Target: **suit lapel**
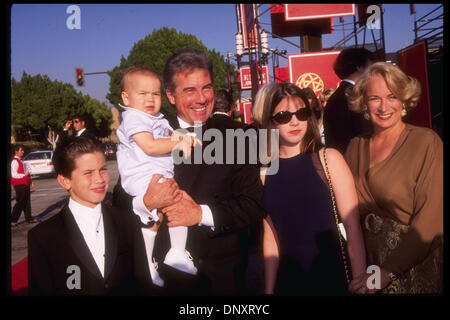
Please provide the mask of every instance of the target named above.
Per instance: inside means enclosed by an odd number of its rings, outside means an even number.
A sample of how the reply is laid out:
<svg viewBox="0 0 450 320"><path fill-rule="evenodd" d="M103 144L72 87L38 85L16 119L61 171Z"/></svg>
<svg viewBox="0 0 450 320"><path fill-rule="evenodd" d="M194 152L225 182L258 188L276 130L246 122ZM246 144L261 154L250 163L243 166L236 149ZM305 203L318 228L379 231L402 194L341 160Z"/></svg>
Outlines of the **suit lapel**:
<svg viewBox="0 0 450 320"><path fill-rule="evenodd" d="M178 122L178 120L176 116L167 116L166 118L169 123L170 126L175 130L180 128L180 126Z"/></svg>
<svg viewBox="0 0 450 320"><path fill-rule="evenodd" d="M66 230L69 243L72 249L78 258L90 272L98 278L103 279L102 275L91 253L77 224L70 210L67 205L63 208L62 215L63 219Z"/></svg>
<svg viewBox="0 0 450 320"><path fill-rule="evenodd" d="M111 214L112 214L107 206L107 205L102 204L102 211L104 227L105 241L105 279L109 279L108 278L112 271L117 257L118 247L118 237L116 228L112 219Z"/></svg>

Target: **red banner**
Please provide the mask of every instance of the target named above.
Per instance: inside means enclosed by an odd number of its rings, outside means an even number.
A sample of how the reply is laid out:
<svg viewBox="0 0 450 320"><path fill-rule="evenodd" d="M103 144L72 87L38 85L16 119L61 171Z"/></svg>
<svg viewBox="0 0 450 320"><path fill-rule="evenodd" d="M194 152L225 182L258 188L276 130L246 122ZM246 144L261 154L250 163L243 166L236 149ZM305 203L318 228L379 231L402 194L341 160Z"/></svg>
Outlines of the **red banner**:
<svg viewBox="0 0 450 320"><path fill-rule="evenodd" d="M333 18L326 18L286 21L285 16L285 4L270 4L270 8L272 31L272 35L274 38L281 37L300 36L310 34L324 34L333 33Z"/></svg>
<svg viewBox="0 0 450 320"><path fill-rule="evenodd" d="M410 111L404 120L409 123L414 125L432 128L431 112L429 80L428 70L427 47L426 40L421 41L416 43L403 49L398 52L399 65L405 73L417 79L421 85L422 93L417 107Z"/></svg>
<svg viewBox="0 0 450 320"><path fill-rule="evenodd" d="M355 16L355 4L293 4L285 4L285 21L316 19L336 17L347 16Z"/></svg>
<svg viewBox="0 0 450 320"><path fill-rule="evenodd" d="M333 66L335 60L341 51L324 51L319 52L300 54L293 54L288 56L289 76L290 82L295 84L301 88L310 87L314 90L315 94L318 95L327 88L332 88L336 89L341 81L334 71Z"/></svg>
<svg viewBox="0 0 450 320"><path fill-rule="evenodd" d="M244 103L239 103L239 111L241 115L241 120L242 118L243 123L249 124L253 122L251 111L252 111L252 103L248 102Z"/></svg>
<svg viewBox="0 0 450 320"><path fill-rule="evenodd" d="M289 80L289 68L287 67L275 67L275 82L277 83L288 82Z"/></svg>
<svg viewBox="0 0 450 320"><path fill-rule="evenodd" d="M240 70L239 74L240 78L241 90L252 89L251 72L250 67L241 67ZM263 85L268 84L269 74L267 65L263 65L262 68ZM259 71L258 72L258 87L261 86L260 82Z"/></svg>

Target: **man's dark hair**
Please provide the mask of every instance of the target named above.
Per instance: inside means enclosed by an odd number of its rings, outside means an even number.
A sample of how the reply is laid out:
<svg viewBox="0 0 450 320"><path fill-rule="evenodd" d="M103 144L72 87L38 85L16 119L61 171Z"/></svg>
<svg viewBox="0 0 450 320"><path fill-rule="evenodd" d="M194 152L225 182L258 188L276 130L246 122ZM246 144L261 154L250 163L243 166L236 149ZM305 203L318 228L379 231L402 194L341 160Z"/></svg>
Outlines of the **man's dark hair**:
<svg viewBox="0 0 450 320"><path fill-rule="evenodd" d="M346 78L355 72L356 72L358 67L365 67L368 61L373 59L373 54L368 50L364 48L346 48L341 51L334 63L334 70L336 74L341 80Z"/></svg>
<svg viewBox="0 0 450 320"><path fill-rule="evenodd" d="M182 72L190 72L196 69L204 69L208 71L212 82L214 77L213 72L213 65L212 60L208 57L206 53L202 51L194 49L180 49L170 57L166 62L163 72L163 78L164 88L168 90L174 94L176 86L174 79L175 74Z"/></svg>
<svg viewBox="0 0 450 320"><path fill-rule="evenodd" d="M53 155L52 162L53 162L56 174L60 174L65 177L70 178L72 173L75 169L75 160L82 155L88 153L100 152L100 153L104 154L104 150L102 145L100 141L94 138L90 137L76 137L68 136L62 143L58 145Z"/></svg>
<svg viewBox="0 0 450 320"><path fill-rule="evenodd" d="M233 109L233 99L231 93L224 89L220 89L222 90L216 90L214 95L215 99L214 112L216 111L223 112L228 112Z"/></svg>
<svg viewBox="0 0 450 320"><path fill-rule="evenodd" d="M76 114L72 117L72 121L74 119L80 119L78 120L85 122L86 124L86 116L82 114Z"/></svg>

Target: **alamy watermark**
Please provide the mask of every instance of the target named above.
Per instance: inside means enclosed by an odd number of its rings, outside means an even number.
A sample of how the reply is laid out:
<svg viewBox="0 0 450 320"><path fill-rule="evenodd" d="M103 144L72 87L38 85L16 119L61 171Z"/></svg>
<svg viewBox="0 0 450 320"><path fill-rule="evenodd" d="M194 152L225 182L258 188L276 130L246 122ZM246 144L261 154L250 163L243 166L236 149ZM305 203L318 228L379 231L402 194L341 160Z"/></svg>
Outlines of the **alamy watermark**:
<svg viewBox="0 0 450 320"><path fill-rule="evenodd" d="M379 6L375 5L371 5L367 7L366 13L372 13L367 19L366 25L368 29L377 29L377 30L381 29L381 25L380 21L381 15L381 9Z"/></svg>
<svg viewBox="0 0 450 320"><path fill-rule="evenodd" d="M81 29L81 10L79 6L75 5L71 5L67 7L66 12L66 13L71 15L66 19L66 25L69 30L77 29Z"/></svg>
<svg viewBox="0 0 450 320"><path fill-rule="evenodd" d="M203 148L196 146L190 156L186 158L182 156L177 148L172 151L172 156L175 164L205 164L209 165L214 164L255 164L259 163L267 167L266 175L273 175L277 173L279 168L279 130L275 129L264 129L256 130L252 128L246 130L240 129L226 129L225 136L220 130L212 128L206 130L202 133L201 125L194 128L195 137L203 142L211 142ZM188 135L190 134L186 129L176 129L182 133Z"/></svg>
<svg viewBox="0 0 450 320"><path fill-rule="evenodd" d="M77 265L71 265L67 267L66 272L69 275L66 281L66 285L69 290L80 289L81 289L81 270L79 266Z"/></svg>
<svg viewBox="0 0 450 320"><path fill-rule="evenodd" d="M381 288L381 270L379 266L377 265L371 265L367 267L367 271L366 272L367 274L371 274L367 279L366 283L366 287L369 289L375 289L380 290Z"/></svg>

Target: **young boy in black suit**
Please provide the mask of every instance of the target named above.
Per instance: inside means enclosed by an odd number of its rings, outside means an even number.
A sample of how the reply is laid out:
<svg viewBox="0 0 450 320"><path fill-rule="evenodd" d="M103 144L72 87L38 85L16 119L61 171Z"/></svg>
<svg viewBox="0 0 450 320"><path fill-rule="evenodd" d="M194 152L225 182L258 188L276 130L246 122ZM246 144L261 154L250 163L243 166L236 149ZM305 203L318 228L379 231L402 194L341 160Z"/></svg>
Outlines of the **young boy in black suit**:
<svg viewBox="0 0 450 320"><path fill-rule="evenodd" d="M28 266L30 295L119 295L136 294L138 279L149 284L147 289L151 287L145 250L141 233L136 231L138 227L133 217L102 203L109 187L109 177L101 143L95 139L87 137L68 137L55 151L53 159L58 183L70 193L69 201L59 213L29 231L28 236L28 249L29 253ZM156 233L158 225L152 227Z"/></svg>

